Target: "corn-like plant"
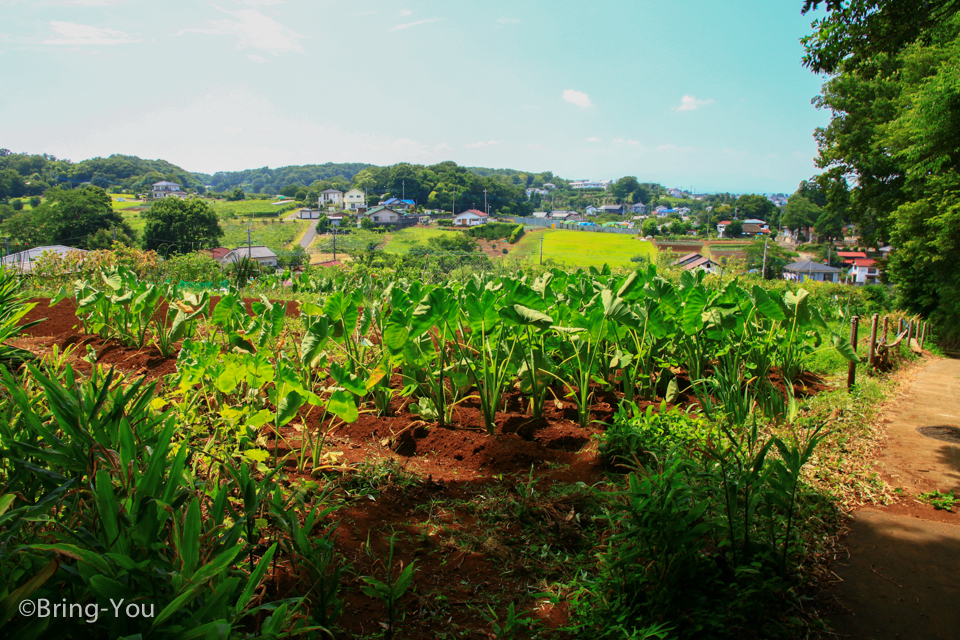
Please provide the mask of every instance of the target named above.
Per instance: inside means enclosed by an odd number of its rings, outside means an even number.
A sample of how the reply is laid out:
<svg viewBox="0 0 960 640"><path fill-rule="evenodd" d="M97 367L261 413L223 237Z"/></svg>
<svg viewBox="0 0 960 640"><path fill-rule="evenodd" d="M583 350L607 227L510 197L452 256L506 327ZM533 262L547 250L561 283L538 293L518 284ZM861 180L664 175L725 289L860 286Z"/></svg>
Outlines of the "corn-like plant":
<svg viewBox="0 0 960 640"><path fill-rule="evenodd" d="M364 594L380 600L387 606L387 621L385 629L385 637L389 639L393 637L396 630L397 610L399 601L413 583L415 568L415 561L404 567L401 561L398 565L399 572L395 573L394 564L394 550L396 533L390 536L389 550L384 568L385 575L382 581L373 576L367 576L361 577L367 584L361 588Z"/></svg>

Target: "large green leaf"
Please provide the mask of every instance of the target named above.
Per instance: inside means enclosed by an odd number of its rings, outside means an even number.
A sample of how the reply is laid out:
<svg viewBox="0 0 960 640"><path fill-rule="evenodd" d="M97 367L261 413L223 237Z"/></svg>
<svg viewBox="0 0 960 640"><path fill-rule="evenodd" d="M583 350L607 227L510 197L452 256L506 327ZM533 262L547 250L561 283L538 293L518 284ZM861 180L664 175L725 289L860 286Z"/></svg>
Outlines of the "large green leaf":
<svg viewBox="0 0 960 640"><path fill-rule="evenodd" d="M531 308L518 304L514 304L503 307L498 313L504 320L513 325L528 326L533 326L541 330L545 330L551 327L554 321L552 317L546 314Z"/></svg>
<svg viewBox="0 0 960 640"><path fill-rule="evenodd" d="M759 313L772 320L777 321L783 320L787 317L785 310L779 301L771 297L763 288L755 284L752 291L754 303Z"/></svg>
<svg viewBox="0 0 960 640"><path fill-rule="evenodd" d="M331 396L327 402L327 410L346 422L355 422L359 416L358 410L351 396L346 391L340 390L336 390Z"/></svg>
<svg viewBox="0 0 960 640"><path fill-rule="evenodd" d="M851 343L838 334L833 334L833 343L836 350L847 360L851 362L858 363L861 361Z"/></svg>
<svg viewBox="0 0 960 640"><path fill-rule="evenodd" d="M705 289L701 284L688 290L684 301L682 313L681 328L685 334L690 335L697 333L702 329L704 324L703 311L708 299L707 293Z"/></svg>

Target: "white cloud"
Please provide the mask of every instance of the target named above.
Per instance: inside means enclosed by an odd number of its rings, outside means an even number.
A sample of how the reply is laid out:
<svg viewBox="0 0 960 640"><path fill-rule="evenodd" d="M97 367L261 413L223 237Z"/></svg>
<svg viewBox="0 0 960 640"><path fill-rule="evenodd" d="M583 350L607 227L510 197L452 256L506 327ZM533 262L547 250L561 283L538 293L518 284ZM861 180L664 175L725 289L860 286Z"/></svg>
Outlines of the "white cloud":
<svg viewBox="0 0 960 640"><path fill-rule="evenodd" d="M407 16L412 15L413 11L405 9L400 11L400 16L404 17Z"/></svg>
<svg viewBox="0 0 960 640"><path fill-rule="evenodd" d="M639 141L628 139L617 138L612 141L615 144L624 144L632 146L637 146L640 144Z"/></svg>
<svg viewBox="0 0 960 640"><path fill-rule="evenodd" d="M596 137L591 137L584 139L589 142L600 142L600 138Z"/></svg>
<svg viewBox="0 0 960 640"><path fill-rule="evenodd" d="M496 21L502 25L513 24L517 24L522 22L521 19L501 17Z"/></svg>
<svg viewBox="0 0 960 640"><path fill-rule="evenodd" d="M571 89L568 89L563 91L562 95L564 100L582 108L591 108L592 103L588 95L585 93Z"/></svg>
<svg viewBox="0 0 960 640"><path fill-rule="evenodd" d="M527 145L528 150L529 149L543 149L542 145L532 143Z"/></svg>
<svg viewBox="0 0 960 640"><path fill-rule="evenodd" d="M420 25L439 21L441 18L435 18L431 19L425 19L409 23L402 24L392 27L389 31L403 30Z"/></svg>
<svg viewBox="0 0 960 640"><path fill-rule="evenodd" d="M54 21L49 24L60 37L42 41L41 44L64 45L107 45L124 44L140 42L141 39L126 33L107 28L100 28L91 26L59 21Z"/></svg>
<svg viewBox="0 0 960 640"><path fill-rule="evenodd" d="M672 107L672 110L677 111L691 111L708 104L713 103L713 99L704 100L700 100L691 95L684 95L681 100L681 104L678 106Z"/></svg>
<svg viewBox="0 0 960 640"><path fill-rule="evenodd" d="M293 52L305 53L299 41L304 36L295 32L255 9L243 9L236 11L220 10L228 14L234 19L209 20L203 27L180 30L176 35L187 33L236 36L237 40L236 49L255 49L276 55Z"/></svg>
<svg viewBox="0 0 960 640"><path fill-rule="evenodd" d="M483 141L464 145L464 148L470 149L486 147L496 145L500 143L500 141L494 140L485 142Z"/></svg>
<svg viewBox="0 0 960 640"><path fill-rule="evenodd" d="M250 60L256 63L262 64L267 62L267 59L261 56L254 54L248 54L247 57Z"/></svg>

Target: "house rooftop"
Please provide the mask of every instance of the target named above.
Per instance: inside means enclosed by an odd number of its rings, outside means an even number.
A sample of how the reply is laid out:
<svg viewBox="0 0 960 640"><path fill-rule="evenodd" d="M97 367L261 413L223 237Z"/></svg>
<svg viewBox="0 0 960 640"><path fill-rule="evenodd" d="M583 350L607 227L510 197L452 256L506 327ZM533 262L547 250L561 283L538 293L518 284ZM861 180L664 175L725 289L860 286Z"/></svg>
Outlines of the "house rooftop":
<svg viewBox="0 0 960 640"><path fill-rule="evenodd" d="M783 270L798 273L836 273L840 271L840 269L821 263L808 260L789 264L782 268Z"/></svg>
<svg viewBox="0 0 960 640"><path fill-rule="evenodd" d="M482 217L487 217L487 214L480 211L476 209L469 209L469 210L461 212L461 214L458 214L458 217L463 215L470 214L476 215Z"/></svg>
<svg viewBox="0 0 960 640"><path fill-rule="evenodd" d="M261 246L242 246L229 251L227 255L234 254L238 259L244 257L249 257L253 259L262 258L276 258L277 256L272 250L265 246Z"/></svg>
<svg viewBox="0 0 960 640"><path fill-rule="evenodd" d="M866 258L867 256L866 252L846 251L839 251L835 253L838 257L849 258Z"/></svg>

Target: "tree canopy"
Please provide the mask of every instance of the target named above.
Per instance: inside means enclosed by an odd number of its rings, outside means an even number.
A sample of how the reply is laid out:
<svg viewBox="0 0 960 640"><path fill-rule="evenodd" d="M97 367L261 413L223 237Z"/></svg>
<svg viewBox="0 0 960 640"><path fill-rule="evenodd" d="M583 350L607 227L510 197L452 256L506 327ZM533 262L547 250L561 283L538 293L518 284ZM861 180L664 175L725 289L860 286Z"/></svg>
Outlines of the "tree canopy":
<svg viewBox="0 0 960 640"><path fill-rule="evenodd" d="M145 214L147 220L144 230L143 245L145 249L152 250L165 257L206 248L216 248L223 234L216 214L210 205L200 198L183 199L168 197L154 202Z"/></svg>
<svg viewBox="0 0 960 640"><path fill-rule="evenodd" d="M897 285L902 306L933 318L943 328L960 328L960 264L953 258L960 249L960 15L960 0L807 0L806 9L825 4L828 16L814 23L815 33L804 40L807 66L831 73L816 103L834 114L829 125L815 132L819 150L817 165L824 170L815 180L827 199L821 219L835 228L837 216L849 211L866 243L891 243L894 247L887 266L888 279Z"/></svg>

